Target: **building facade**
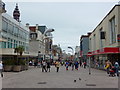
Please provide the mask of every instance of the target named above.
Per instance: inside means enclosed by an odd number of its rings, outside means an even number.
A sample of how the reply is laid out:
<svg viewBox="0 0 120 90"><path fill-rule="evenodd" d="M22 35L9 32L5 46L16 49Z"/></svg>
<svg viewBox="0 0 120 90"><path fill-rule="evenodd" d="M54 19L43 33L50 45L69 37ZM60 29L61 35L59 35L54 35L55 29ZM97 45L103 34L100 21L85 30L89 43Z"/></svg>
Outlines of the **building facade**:
<svg viewBox="0 0 120 90"><path fill-rule="evenodd" d="M78 60L79 60L80 56L80 46L76 46L75 49L75 59Z"/></svg>
<svg viewBox="0 0 120 90"><path fill-rule="evenodd" d="M30 26L27 25L28 28L29 26L30 31L30 46L28 47L30 47L29 51L30 51L31 56L38 57L39 60L50 59L51 59L52 55L52 36L51 32L46 31L48 30L46 26L39 26L37 23L36 26Z"/></svg>
<svg viewBox="0 0 120 90"><path fill-rule="evenodd" d="M29 26L30 31L30 38L29 51L31 56L34 57L38 57L38 59L43 60L44 59L45 51L45 44L44 39L45 35L44 37L45 28L43 32L43 30L41 31L40 27L37 23L36 26L30 26L27 25L28 28Z"/></svg>
<svg viewBox="0 0 120 90"><path fill-rule="evenodd" d="M53 56L53 60L62 60L62 50L60 46L61 45L52 45L52 50Z"/></svg>
<svg viewBox="0 0 120 90"><path fill-rule="evenodd" d="M25 55L28 56L29 54L28 50L29 42L29 29L27 28L19 22L11 17L11 16L6 13L3 13L2 15L1 13L0 24L1 22L0 26L1 24L0 28L1 26L0 31L0 52L1 50L0 54L0 56L1 54L3 59L7 57L8 60L10 56L10 58L12 58L17 54L15 53L14 52L15 48L19 46L24 46L25 50L23 54L24 57Z"/></svg>
<svg viewBox="0 0 120 90"><path fill-rule="evenodd" d="M81 62L88 62L87 59L88 59L87 55L89 50L89 37L91 33L86 34L88 35L82 35L80 39L80 58Z"/></svg>
<svg viewBox="0 0 120 90"><path fill-rule="evenodd" d="M115 5L111 10L98 25L93 31L89 38L89 52L91 55L91 63L93 67L97 65L98 65L98 67L102 69L104 68L105 60L110 60L113 65L115 61L119 60L119 64L120 62L120 5L118 4L119 5Z"/></svg>

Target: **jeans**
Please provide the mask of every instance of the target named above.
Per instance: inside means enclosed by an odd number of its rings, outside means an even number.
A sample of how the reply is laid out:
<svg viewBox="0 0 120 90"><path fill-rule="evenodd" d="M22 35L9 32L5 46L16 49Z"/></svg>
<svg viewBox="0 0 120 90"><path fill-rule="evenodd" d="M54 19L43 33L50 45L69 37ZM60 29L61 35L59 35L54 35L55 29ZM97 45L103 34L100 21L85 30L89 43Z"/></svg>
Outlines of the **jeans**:
<svg viewBox="0 0 120 90"><path fill-rule="evenodd" d="M47 66L42 66L42 72L45 72L43 71L47 72L46 67Z"/></svg>
<svg viewBox="0 0 120 90"><path fill-rule="evenodd" d="M116 73L118 77L119 75L119 68L116 68Z"/></svg>
<svg viewBox="0 0 120 90"><path fill-rule="evenodd" d="M57 67L57 73L59 71L59 67Z"/></svg>
<svg viewBox="0 0 120 90"><path fill-rule="evenodd" d="M107 70L107 74L109 74L109 70L110 68L105 69Z"/></svg>

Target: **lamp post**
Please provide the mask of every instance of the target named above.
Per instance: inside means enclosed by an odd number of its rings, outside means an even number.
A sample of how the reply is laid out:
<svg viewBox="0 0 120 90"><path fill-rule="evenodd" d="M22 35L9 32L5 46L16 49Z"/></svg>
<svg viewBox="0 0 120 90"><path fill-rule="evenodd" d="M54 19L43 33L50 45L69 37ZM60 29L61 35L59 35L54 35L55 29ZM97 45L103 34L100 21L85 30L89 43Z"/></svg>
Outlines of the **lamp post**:
<svg viewBox="0 0 120 90"><path fill-rule="evenodd" d="M72 50L72 54L74 55L74 51L72 47L67 47Z"/></svg>
<svg viewBox="0 0 120 90"><path fill-rule="evenodd" d="M89 75L91 75L91 58L89 58L93 55L89 52L88 52L89 64Z"/></svg>
<svg viewBox="0 0 120 90"><path fill-rule="evenodd" d="M44 33L43 35L47 37L45 37L43 38L43 42L44 44L44 40L46 39L50 40L49 39L53 37L51 35L50 37L46 35L48 34L47 33L56 31L53 29L47 29ZM46 50L43 54L43 61L45 58ZM46 41L44 45L45 45L45 51L46 49ZM50 47L50 42L48 42L49 44Z"/></svg>

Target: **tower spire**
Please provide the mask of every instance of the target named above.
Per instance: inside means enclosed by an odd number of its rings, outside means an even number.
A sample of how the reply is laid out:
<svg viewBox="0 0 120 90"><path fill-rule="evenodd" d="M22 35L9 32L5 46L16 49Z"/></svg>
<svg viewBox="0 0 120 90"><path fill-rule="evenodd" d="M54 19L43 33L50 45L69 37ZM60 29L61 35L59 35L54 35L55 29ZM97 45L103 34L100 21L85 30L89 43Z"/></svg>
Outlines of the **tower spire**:
<svg viewBox="0 0 120 90"><path fill-rule="evenodd" d="M16 3L16 6L13 12L13 18L19 22L20 20L19 21L20 15L20 13L18 7L18 3Z"/></svg>

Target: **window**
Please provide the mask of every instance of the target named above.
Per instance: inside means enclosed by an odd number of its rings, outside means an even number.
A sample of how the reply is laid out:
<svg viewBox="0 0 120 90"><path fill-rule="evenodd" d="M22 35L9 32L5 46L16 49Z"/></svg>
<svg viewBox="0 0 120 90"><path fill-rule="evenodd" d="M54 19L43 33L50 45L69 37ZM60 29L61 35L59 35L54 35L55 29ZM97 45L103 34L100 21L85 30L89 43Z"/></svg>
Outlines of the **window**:
<svg viewBox="0 0 120 90"><path fill-rule="evenodd" d="M105 40L105 30L104 32L102 27L99 31L100 35L100 48L103 48L103 40Z"/></svg>
<svg viewBox="0 0 120 90"><path fill-rule="evenodd" d="M36 39L37 37L37 33L30 33L30 38L32 39Z"/></svg>
<svg viewBox="0 0 120 90"><path fill-rule="evenodd" d="M8 48L12 48L12 39L8 38L8 42L7 45L8 43Z"/></svg>
<svg viewBox="0 0 120 90"><path fill-rule="evenodd" d="M8 24L7 22L3 20L2 23L2 30L6 32L7 32Z"/></svg>
<svg viewBox="0 0 120 90"><path fill-rule="evenodd" d="M13 34L13 25L12 24L8 24L8 32L11 34Z"/></svg>
<svg viewBox="0 0 120 90"><path fill-rule="evenodd" d="M100 34L100 39L105 39L105 32L101 31Z"/></svg>
<svg viewBox="0 0 120 90"><path fill-rule="evenodd" d="M89 50L93 49L92 48L91 45L92 47L91 43L92 45L91 41L91 37L89 40Z"/></svg>
<svg viewBox="0 0 120 90"><path fill-rule="evenodd" d="M115 23L115 17L113 17L110 21L110 43L112 44L116 42L116 36Z"/></svg>
<svg viewBox="0 0 120 90"><path fill-rule="evenodd" d="M96 35L94 33L94 39L93 37L94 42L93 40L94 44L93 47L95 51L96 49Z"/></svg>
<svg viewBox="0 0 120 90"><path fill-rule="evenodd" d="M2 48L6 48L6 42L2 42Z"/></svg>

